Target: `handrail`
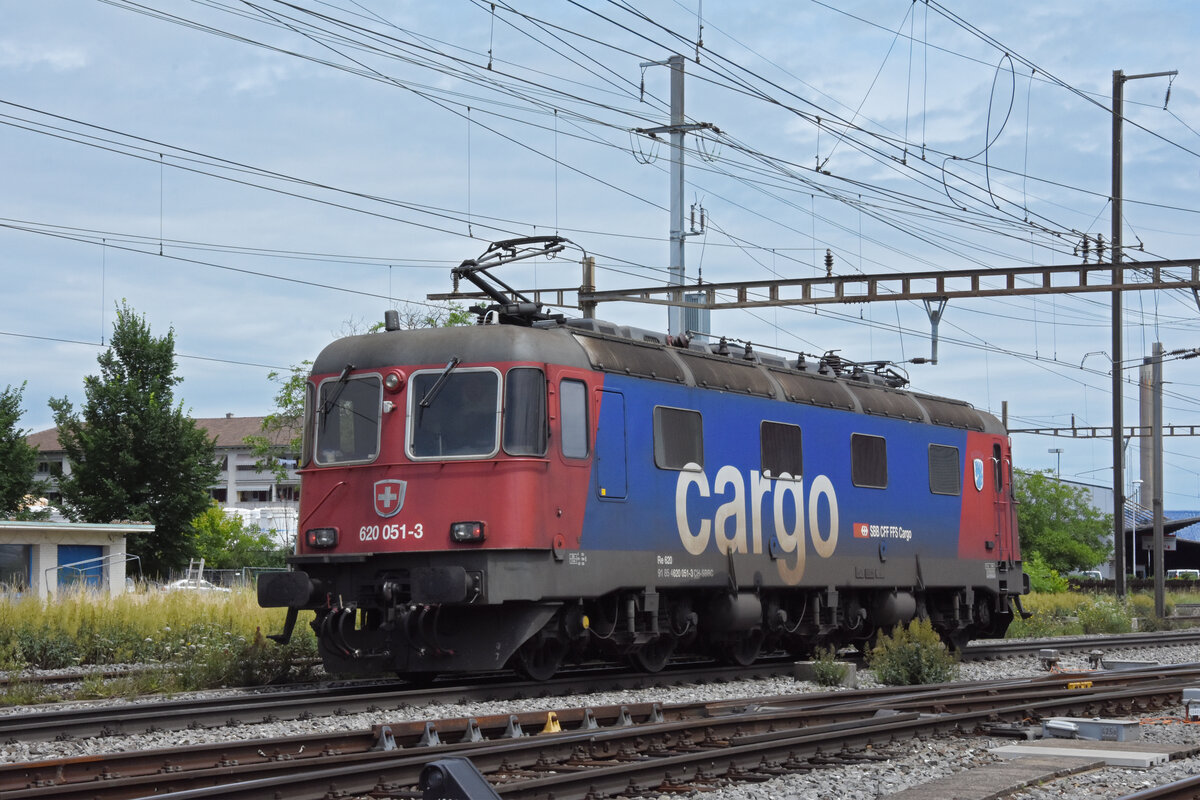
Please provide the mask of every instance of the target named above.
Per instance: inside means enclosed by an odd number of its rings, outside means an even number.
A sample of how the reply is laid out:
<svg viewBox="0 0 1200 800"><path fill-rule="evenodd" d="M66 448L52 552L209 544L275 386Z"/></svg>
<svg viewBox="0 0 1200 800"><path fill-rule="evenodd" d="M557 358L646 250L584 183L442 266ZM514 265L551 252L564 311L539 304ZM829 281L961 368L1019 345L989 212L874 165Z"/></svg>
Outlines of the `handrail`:
<svg viewBox="0 0 1200 800"><path fill-rule="evenodd" d="M50 586L50 573L66 569L71 570L78 575L82 575L88 570L98 567L102 567L115 562L127 563L131 561L138 561L138 573L140 578L142 574L140 556L122 553L96 557L66 564L62 564L44 569L47 591ZM84 568L80 565L89 565Z"/></svg>

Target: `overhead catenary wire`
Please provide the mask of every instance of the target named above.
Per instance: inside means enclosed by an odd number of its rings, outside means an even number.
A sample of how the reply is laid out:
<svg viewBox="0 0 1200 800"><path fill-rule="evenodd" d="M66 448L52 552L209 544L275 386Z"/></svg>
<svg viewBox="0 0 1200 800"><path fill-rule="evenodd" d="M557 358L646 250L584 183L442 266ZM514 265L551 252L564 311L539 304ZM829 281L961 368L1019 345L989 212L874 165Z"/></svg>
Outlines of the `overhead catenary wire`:
<svg viewBox="0 0 1200 800"><path fill-rule="evenodd" d="M787 160L768 153L760 153L758 163L776 172L775 176L785 180L772 189L767 180L768 172L753 172L750 162L736 160L742 157L733 150L720 160L712 175L731 174L739 171L744 174L733 176L745 186L762 187L768 190L762 192L764 197L770 197L773 192L800 192L811 198L815 191L844 203L842 198L860 190L872 196L868 199L849 206L858 211L865 210L880 222L897 230L904 228L918 232L913 238L918 244L935 246L941 259L949 255L953 258L968 255L966 234L976 232L1002 236L1029 242L1030 232L1011 220L995 220L974 207L968 215L944 215L945 219L936 219L941 211L926 198L903 198L890 194L890 190L880 184L860 182L855 184L852 176L828 176L831 180L811 174L807 176L813 183L799 182L799 186L785 181L795 181L799 171L789 164L788 170L779 170L776 165ZM505 87L506 97L521 103L532 103L528 108L539 106L544 109L549 101L545 98L535 98L530 92L544 90L529 83L519 92L511 92ZM602 123L595 122L587 115L578 115L564 112L564 125L600 125L611 131L616 130L622 126L611 118ZM1038 244L1056 248L1060 253L1064 251L1062 243L1054 240L1052 230L1061 233L1072 226L1047 222L1047 231L1036 232L1037 236L1044 237ZM1004 244L993 247L986 246L969 254L981 264L994 263L993 259L1004 257ZM530 221L514 220L498 221L493 230L498 234L505 235L526 230ZM740 248L745 251L787 250L774 244L756 242L750 237L740 236ZM898 256L929 259L912 246L892 246ZM982 180L970 183L974 190L990 182L996 170L988 168ZM643 275L653 275L654 271L649 263L628 264ZM878 163L888 163L887 149L863 148L881 159ZM845 129L847 143L859 134L868 135L858 127ZM450 225L462 218L462 213L448 210L445 221ZM623 79L618 70L608 76L612 81L609 88L618 86ZM260 14L242 14L241 19L262 24ZM909 145L908 136L900 135L891 141L902 147ZM720 64L722 56L719 51L704 60ZM821 222L835 227L838 223L832 216L823 216ZM210 4L222 7L225 13L232 13L228 4ZM443 226L435 223L424 230L436 231ZM461 103L476 102L475 98L462 97ZM1084 311L1080 314L1087 314L1088 303L1080 301ZM1195 209L1176 209L1187 214L1195 213ZM1022 203L1018 203L1014 208L1021 208L1020 216L1025 216ZM785 200L784 207L802 205L793 201L790 205ZM530 121L524 120L518 124L532 127ZM472 65L474 69L482 70L483 63ZM762 214L756 209L751 211L747 205L747 213ZM541 156L557 159L556 155L546 153ZM927 169L922 175L922 179L929 179L929 174ZM710 196L721 197L722 192L712 192ZM594 108L604 109L605 103L599 103ZM953 226L960 226L960 234L954 231ZM835 115L829 114L824 119L834 119ZM812 252L817 249L817 242L813 242ZM299 4L285 4L295 9ZM771 202L782 202L776 196ZM378 201L372 197L368 202L373 203ZM878 133L869 133L872 137L878 137ZM887 203L895 203L894 207L887 207ZM736 231L726 231L737 237ZM1042 176L1026 177L1036 180ZM790 170L795 170L795 174L786 174ZM700 179L700 172L696 171L696 178ZM878 143L886 140L875 138ZM417 212L424 217L425 211ZM455 73L460 76L469 73ZM346 42L344 38L336 41ZM516 118L505 118L510 121Z"/></svg>

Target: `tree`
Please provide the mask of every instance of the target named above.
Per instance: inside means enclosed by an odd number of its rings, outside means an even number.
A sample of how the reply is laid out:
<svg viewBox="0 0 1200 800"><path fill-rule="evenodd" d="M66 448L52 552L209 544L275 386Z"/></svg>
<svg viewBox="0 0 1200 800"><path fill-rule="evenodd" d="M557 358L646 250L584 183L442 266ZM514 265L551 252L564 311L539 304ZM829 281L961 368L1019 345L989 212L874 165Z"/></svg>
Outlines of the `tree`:
<svg viewBox="0 0 1200 800"><path fill-rule="evenodd" d="M1112 529L1112 515L1102 513L1088 502L1087 490L1063 483L1055 478L1049 469L1040 472L1016 470L1014 475L1021 549L1024 555L1039 554L1048 568L1063 573L1089 569L1107 560L1112 548L1109 536Z"/></svg>
<svg viewBox="0 0 1200 800"><path fill-rule="evenodd" d="M473 324L474 320L471 314L467 309L456 303L448 303L444 305L432 304L423 304L419 306L406 303L403 307L397 308L401 329L408 329L464 326Z"/></svg>
<svg viewBox="0 0 1200 800"><path fill-rule="evenodd" d="M100 524L122 519L153 522L154 532L130 534L127 549L141 557L143 569L152 574L163 574L171 568L179 568L194 552L190 522L210 504L209 488L218 475L214 444L174 400L174 387L182 380L175 375L173 328L165 337L154 338L146 321L122 303L118 308L110 348L98 357L101 375L84 378L85 403L80 416L66 397L51 400L60 441L73 469L58 482L66 513L73 520Z"/></svg>
<svg viewBox="0 0 1200 800"><path fill-rule="evenodd" d="M17 388L8 385L0 394L0 517L9 517L19 514L24 508L26 497L33 492L35 481L34 476L37 459L37 449L29 445L25 438L29 432L16 427L22 413L21 404L25 383Z"/></svg>
<svg viewBox="0 0 1200 800"><path fill-rule="evenodd" d="M400 330L445 327L468 326L474 324L474 317L468 309L456 303L450 302L443 304L423 303L419 304L406 302L394 309L397 313ZM365 320L352 317L343 322L337 334L340 338L367 333L374 333L384 330L384 322L380 319L368 325Z"/></svg>
<svg viewBox="0 0 1200 800"><path fill-rule="evenodd" d="M204 558L206 566L216 569L232 569L248 567L284 566L286 553L278 548L270 535L255 527L248 527L241 516L224 512L217 503L212 502L207 510L191 521L197 556Z"/></svg>
<svg viewBox="0 0 1200 800"><path fill-rule="evenodd" d="M292 367L286 374L275 371L268 373L268 379L280 386L275 396L276 409L262 419L262 435L251 435L244 438L244 442L250 446L252 454L256 457L256 468L260 471L271 471L280 482L288 477L288 469L285 459L300 453L302 442L302 431L306 381L312 362L307 360L300 365Z"/></svg>

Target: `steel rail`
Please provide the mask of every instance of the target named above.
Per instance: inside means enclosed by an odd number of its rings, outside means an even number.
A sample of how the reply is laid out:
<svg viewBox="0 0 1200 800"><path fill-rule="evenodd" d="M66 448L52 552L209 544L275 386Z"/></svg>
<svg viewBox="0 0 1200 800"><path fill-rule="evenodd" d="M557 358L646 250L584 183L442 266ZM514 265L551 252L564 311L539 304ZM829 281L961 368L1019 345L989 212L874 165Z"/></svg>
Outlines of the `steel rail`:
<svg viewBox="0 0 1200 800"><path fill-rule="evenodd" d="M1171 783L1122 796L1119 800L1193 800L1200 795L1200 776L1182 779Z"/></svg>
<svg viewBox="0 0 1200 800"><path fill-rule="evenodd" d="M1043 649L1053 649L1069 652L1077 652L1103 648L1114 649L1143 649L1153 647L1176 647L1200 643L1200 627L1185 630L1063 637L1050 639L1019 641L975 641L960 651L963 660L972 661L1011 657L1031 654Z"/></svg>

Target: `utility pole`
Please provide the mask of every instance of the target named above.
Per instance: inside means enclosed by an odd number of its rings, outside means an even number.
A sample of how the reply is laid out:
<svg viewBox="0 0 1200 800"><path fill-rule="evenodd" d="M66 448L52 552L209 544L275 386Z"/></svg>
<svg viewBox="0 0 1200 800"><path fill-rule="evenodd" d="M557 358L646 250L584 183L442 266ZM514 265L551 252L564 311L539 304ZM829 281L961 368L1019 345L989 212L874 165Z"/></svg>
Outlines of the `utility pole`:
<svg viewBox="0 0 1200 800"><path fill-rule="evenodd" d="M582 261L582 282L580 288L581 293L591 292L595 290L595 257L585 255ZM596 302L580 301L580 308L584 319L594 319Z"/></svg>
<svg viewBox="0 0 1200 800"><path fill-rule="evenodd" d="M684 172L684 63L682 55L674 55L669 58L671 98L670 233L670 259L669 272L671 285L682 286L685 280L685 257L683 220L684 191L685 187ZM678 336L684 334L683 307L675 304L669 310L668 333ZM681 291L676 300L683 300Z"/></svg>
<svg viewBox="0 0 1200 800"><path fill-rule="evenodd" d="M693 235L700 231L684 231L684 135L688 132L715 127L709 123L684 124L684 56L672 55L666 61L642 62L639 66L644 69L651 66L669 66L671 74L671 112L670 125L664 127L637 129L637 132L656 138L659 133L670 133L670 249L669 286L682 287L685 281L685 267L684 244L686 236ZM686 333L684 323L683 292L681 288L671 292L672 303L668 311L668 331L671 335L680 336Z"/></svg>
<svg viewBox="0 0 1200 800"><path fill-rule="evenodd" d="M1123 428L1123 385L1121 365L1123 359L1122 296L1123 271L1120 265L1123 256L1122 247L1123 150L1122 145L1123 111L1123 89L1126 81L1153 77L1174 76L1178 71L1159 72L1126 76L1121 69L1113 71L1112 140L1112 209L1110 242L1112 271L1112 393L1114 536L1114 560L1116 596L1123 597L1126 593L1124 545L1124 447L1118 432ZM1138 547L1135 524L1133 548ZM1161 569L1156 562L1156 573Z"/></svg>
<svg viewBox="0 0 1200 800"><path fill-rule="evenodd" d="M1122 256L1122 128L1123 89L1125 78L1122 70L1114 70L1113 77L1112 143L1112 209L1111 234L1112 286L1112 383L1112 430L1114 529L1114 570L1116 596L1121 599L1126 593L1126 582L1124 548L1125 538L1124 505L1124 450L1119 432L1123 427L1123 390L1121 368L1123 342L1122 329L1122 296L1120 287L1123 282L1123 273L1120 267ZM1137 537L1135 524L1133 548L1136 552Z"/></svg>
<svg viewBox="0 0 1200 800"><path fill-rule="evenodd" d="M1153 554L1155 574L1155 614L1161 620L1165 615L1164 506L1162 432L1163 423L1162 410L1163 377L1162 372L1163 347L1160 341L1153 344L1152 366L1153 378L1153 452Z"/></svg>

